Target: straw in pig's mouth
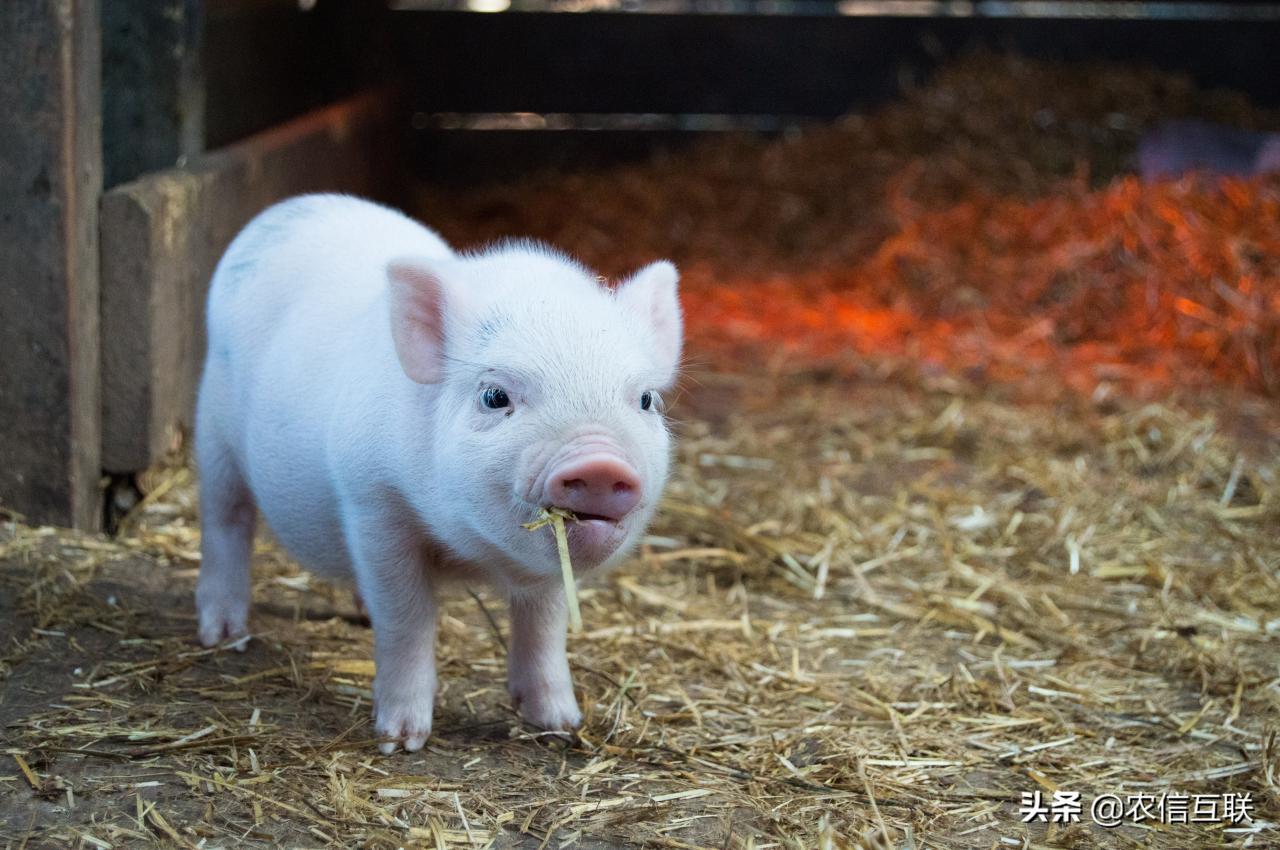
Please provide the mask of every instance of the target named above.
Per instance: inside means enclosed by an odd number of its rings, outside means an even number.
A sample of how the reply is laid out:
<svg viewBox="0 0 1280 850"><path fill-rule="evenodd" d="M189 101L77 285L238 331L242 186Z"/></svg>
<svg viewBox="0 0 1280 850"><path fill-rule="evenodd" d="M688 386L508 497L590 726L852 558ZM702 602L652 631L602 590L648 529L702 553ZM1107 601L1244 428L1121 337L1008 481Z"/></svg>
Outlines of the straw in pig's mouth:
<svg viewBox="0 0 1280 850"><path fill-rule="evenodd" d="M555 538L568 610L570 627L573 632L578 633L582 632L582 621L576 591L574 574L571 562L567 536L564 525L566 519L577 521L573 513L560 508L544 508L540 512L539 517L523 526L526 530L534 531L545 525L551 524Z"/></svg>

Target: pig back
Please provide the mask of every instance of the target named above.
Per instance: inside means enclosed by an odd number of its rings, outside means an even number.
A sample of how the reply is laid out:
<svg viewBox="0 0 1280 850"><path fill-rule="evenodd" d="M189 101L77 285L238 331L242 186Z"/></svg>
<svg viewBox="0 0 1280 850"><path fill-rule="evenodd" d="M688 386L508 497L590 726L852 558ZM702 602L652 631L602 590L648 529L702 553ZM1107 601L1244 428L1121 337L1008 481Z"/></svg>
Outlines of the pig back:
<svg viewBox="0 0 1280 850"><path fill-rule="evenodd" d="M208 302L209 348L203 393L221 398L218 428L245 474L258 506L284 546L310 569L323 574L346 573L346 553L334 538L341 533L341 516L327 455L328 428L337 406L357 388L393 378L386 374L391 343L386 301L388 260L407 254L449 256L453 253L433 232L398 213L349 196L303 196L272 207L252 222L235 240L216 271Z"/></svg>

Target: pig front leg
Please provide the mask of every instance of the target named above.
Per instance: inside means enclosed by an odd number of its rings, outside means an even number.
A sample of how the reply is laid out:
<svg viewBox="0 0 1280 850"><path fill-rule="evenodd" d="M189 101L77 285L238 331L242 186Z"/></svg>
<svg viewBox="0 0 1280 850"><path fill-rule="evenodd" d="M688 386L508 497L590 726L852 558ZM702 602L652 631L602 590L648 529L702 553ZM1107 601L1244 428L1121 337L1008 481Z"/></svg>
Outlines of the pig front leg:
<svg viewBox="0 0 1280 850"><path fill-rule="evenodd" d="M536 590L516 592L510 599L511 637L508 661L509 692L516 707L527 722L546 730L561 731L577 728L581 724L582 716L577 704L566 654L567 607L562 586L554 584Z"/></svg>
<svg viewBox="0 0 1280 850"><path fill-rule="evenodd" d="M399 746L410 752L421 750L430 734L437 683L434 647L438 607L428 578L427 565L419 540L396 521L377 518L355 522L349 532L356 563L357 587L372 624L375 646L374 723L381 753L390 754Z"/></svg>

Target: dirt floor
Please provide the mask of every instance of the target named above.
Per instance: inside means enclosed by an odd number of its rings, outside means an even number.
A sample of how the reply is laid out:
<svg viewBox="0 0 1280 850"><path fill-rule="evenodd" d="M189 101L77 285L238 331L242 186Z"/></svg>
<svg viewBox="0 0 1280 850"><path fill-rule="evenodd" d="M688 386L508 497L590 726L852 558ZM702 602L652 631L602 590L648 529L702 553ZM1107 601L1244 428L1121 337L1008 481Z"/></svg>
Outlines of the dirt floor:
<svg viewBox="0 0 1280 850"><path fill-rule="evenodd" d="M571 742L521 726L504 693L503 608L482 587L453 593L439 632L441 688L433 736L422 753L381 757L370 739L371 638L346 591L312 580L263 536L256 557L253 638L244 650L199 648L191 599L200 556L193 472L181 461L144 476L146 496L114 539L0 520L0 848L31 847L746 848L1159 848L1280 846L1280 402L1267 393L1275 311L1183 328L1176 309L1140 333L1110 322L1112 301L1056 298L1081 282L1152 287L1174 307L1195 294L1176 273L1187 250L1252 299L1280 291L1280 186L1188 182L1147 192L1117 173L1147 113L1127 124L1112 116L1116 102L1239 118L1239 102L1138 73L1079 71L1075 90L1054 69L1013 64L995 76L955 74L885 114L801 139L738 148L738 167L708 172L707 153L598 177L549 178L451 205L431 194L449 238L471 245L498 232L546 235L612 274L664 252L686 270L690 368L668 408L680 441L667 501L640 552L615 574L581 588L585 633L568 641L585 726ZM1124 241L1057 252L1049 236L989 236L982 255L960 255L963 230L932 241L930 227L981 228L988 215L1075 222L1069 205L1117 210L1119 230L1166 220L1170 203L1199 212L1130 255ZM972 126L963 97L1001 99L1000 120L1023 126L1047 107L1062 119L1034 159L981 146L1005 131ZM1044 261L1070 266L1026 291L1025 323L1001 290ZM760 197L747 195L744 161L782 162ZM940 260L909 252L864 262L904 238L947 246ZM1055 801L1063 822L1023 821L1024 795ZM1091 804L1112 793L1131 806L1115 826L1099 825ZM1217 800L1183 823L1159 801ZM841 165L859 144L886 151L869 169ZM975 183L1009 202L973 208L960 190ZM879 273L904 290L906 300L878 301ZM769 209L793 211L795 221L753 225ZM1240 210L1251 210L1246 238L1229 228ZM1238 809L1248 794L1250 818L1230 817L1222 794ZM1103 318L1071 326L1072 310ZM912 173L917 194L895 190ZM655 195L656 174L676 175Z"/></svg>
<svg viewBox="0 0 1280 850"><path fill-rule="evenodd" d="M1280 501L1271 404L1236 402L1225 420L1204 409L1078 400L1012 404L993 391L946 380L925 384L785 371L775 376L705 373L674 406L683 438L669 504L637 559L582 594L587 632L569 642L586 723L577 742L550 741L516 722L504 693L503 651L477 603L461 591L449 602L440 641L442 687L434 736L422 754L380 757L369 740L370 636L345 593L311 580L264 540L258 553L254 637L245 652L200 649L192 640L197 528L190 473L181 468L157 474L163 494L140 512L140 524L119 541L7 525L0 555L5 649L0 707L7 764L0 771L0 842L10 847L175 845L601 847L848 847L882 823L898 847L1270 847L1275 838L1280 607ZM1095 795L1252 793L1253 824L1163 825L1150 821L1108 830L1086 822ZM1082 792L1086 817L1074 825L1022 824L1018 809L1024 792Z"/></svg>

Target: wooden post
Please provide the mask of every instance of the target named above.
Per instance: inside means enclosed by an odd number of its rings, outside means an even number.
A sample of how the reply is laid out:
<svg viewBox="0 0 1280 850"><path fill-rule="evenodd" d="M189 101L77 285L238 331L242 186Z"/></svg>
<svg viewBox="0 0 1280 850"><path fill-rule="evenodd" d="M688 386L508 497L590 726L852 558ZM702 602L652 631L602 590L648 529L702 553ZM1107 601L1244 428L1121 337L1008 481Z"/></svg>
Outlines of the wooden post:
<svg viewBox="0 0 1280 850"><path fill-rule="evenodd" d="M99 454L98 205L101 187L99 10L97 0L5 0L0 22L0 504L31 521L94 528L100 522Z"/></svg>
<svg viewBox="0 0 1280 850"><path fill-rule="evenodd" d="M348 99L233 145L194 157L183 167L151 173L106 192L101 206L103 370L102 466L112 474L142 470L162 457L176 435L190 423L204 349L204 301L209 279L220 256L237 232L261 209L288 196L313 191L338 191L386 199L397 161L389 97L377 92Z"/></svg>

